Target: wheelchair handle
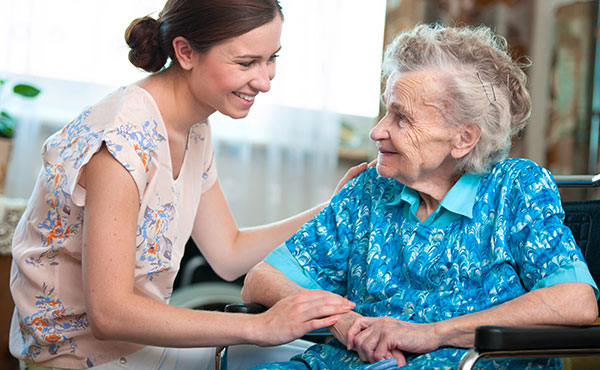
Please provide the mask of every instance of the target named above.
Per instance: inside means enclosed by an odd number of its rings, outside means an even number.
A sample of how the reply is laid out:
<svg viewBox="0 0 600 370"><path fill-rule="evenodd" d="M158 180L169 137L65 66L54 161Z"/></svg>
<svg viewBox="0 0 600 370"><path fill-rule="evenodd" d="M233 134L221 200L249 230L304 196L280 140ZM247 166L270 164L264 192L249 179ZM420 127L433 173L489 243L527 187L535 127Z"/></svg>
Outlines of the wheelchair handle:
<svg viewBox="0 0 600 370"><path fill-rule="evenodd" d="M596 187L600 186L600 173L595 175L558 175L554 176L556 182L559 187Z"/></svg>

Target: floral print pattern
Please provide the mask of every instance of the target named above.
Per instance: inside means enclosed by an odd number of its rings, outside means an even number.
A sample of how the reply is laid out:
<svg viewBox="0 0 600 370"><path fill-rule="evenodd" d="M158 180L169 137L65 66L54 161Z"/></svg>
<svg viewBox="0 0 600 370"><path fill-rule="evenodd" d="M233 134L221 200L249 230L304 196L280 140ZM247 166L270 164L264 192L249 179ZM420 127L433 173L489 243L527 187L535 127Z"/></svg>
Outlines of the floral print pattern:
<svg viewBox="0 0 600 370"><path fill-rule="evenodd" d="M530 161L522 159L507 159L496 165L489 174L482 177L476 195L472 218L463 217L440 228L432 227L404 218L402 211L406 203L389 205L404 185L395 180L378 176L375 169L368 169L345 187L324 210L286 242L288 249L309 276L325 289L347 297L356 303L355 311L365 316L389 316L402 320L420 323L435 322L487 309L530 291L538 282L567 264L584 260L569 229L562 222L564 216L557 188L549 172ZM369 369L371 365L363 363L355 352L348 351L337 341L315 345L289 363L271 363L254 369ZM406 369L440 368L456 368L466 349L444 348L431 353L408 355ZM560 361L553 359L512 359L479 362L480 368L533 369L560 368Z"/></svg>
<svg viewBox="0 0 600 370"><path fill-rule="evenodd" d="M99 341L92 334L89 325L82 285L82 262L85 189L78 183L84 167L103 144L117 161L131 174L140 195L135 244L135 291L147 298L159 302L168 303L185 245L190 236L202 192L211 187L216 180L216 170L212 163L213 152L208 122L203 122L191 128L185 155L195 157L184 162L177 180L173 179L167 131L157 106L150 94L134 84L117 90L95 105L86 109L75 119L47 140L42 151L43 167L27 210L15 231L13 247L14 270L11 285L18 320L13 320L10 348L13 355L28 364L42 363L61 368L91 367L128 353L132 347L119 342Z"/></svg>
<svg viewBox="0 0 600 370"><path fill-rule="evenodd" d="M87 328L89 325L86 315L70 315L71 309L64 306L54 293L54 288L50 288L44 284L40 295L36 296L36 300L35 304L39 311L29 316L24 317L21 321L21 333L24 338L28 338L33 342L29 344L29 350L25 355L25 360L33 360L41 351L45 350L52 354L57 354L60 348L67 345L69 352L74 353L75 349L75 343L64 334L66 332L79 330Z"/></svg>

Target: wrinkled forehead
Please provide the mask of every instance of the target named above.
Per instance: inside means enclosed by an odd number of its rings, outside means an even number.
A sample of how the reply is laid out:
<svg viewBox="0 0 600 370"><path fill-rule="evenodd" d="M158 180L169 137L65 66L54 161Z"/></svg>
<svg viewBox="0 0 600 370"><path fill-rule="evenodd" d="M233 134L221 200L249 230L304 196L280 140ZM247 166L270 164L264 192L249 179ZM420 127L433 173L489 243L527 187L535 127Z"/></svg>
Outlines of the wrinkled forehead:
<svg viewBox="0 0 600 370"><path fill-rule="evenodd" d="M440 98L443 91L441 76L436 72L424 70L426 71L400 72L393 72L389 77L386 84L386 89L383 97L386 102L390 99L406 101L413 104L417 102L435 102Z"/></svg>

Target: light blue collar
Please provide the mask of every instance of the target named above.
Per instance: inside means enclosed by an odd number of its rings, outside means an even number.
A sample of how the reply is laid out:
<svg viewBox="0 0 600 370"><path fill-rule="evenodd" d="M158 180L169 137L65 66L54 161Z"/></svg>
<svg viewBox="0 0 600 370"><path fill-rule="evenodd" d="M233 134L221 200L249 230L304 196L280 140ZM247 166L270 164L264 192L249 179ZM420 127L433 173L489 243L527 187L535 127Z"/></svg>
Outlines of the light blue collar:
<svg viewBox="0 0 600 370"><path fill-rule="evenodd" d="M422 223L434 227L442 227L457 219L461 216L472 218L472 212L477 191L482 175L468 173L463 175L454 185L444 197L436 210ZM414 189L404 186L401 192L387 204L391 206L398 205L404 202L408 204L404 211L404 215L414 221L418 221L416 214L420 201L419 193Z"/></svg>

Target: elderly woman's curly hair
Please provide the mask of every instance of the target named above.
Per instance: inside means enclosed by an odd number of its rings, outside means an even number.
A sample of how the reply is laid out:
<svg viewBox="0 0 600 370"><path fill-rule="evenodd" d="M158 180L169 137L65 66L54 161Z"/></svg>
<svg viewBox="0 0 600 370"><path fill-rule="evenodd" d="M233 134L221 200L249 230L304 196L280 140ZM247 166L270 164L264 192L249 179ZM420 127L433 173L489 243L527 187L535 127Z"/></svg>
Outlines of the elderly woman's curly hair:
<svg viewBox="0 0 600 370"><path fill-rule="evenodd" d="M430 71L442 77L445 101L440 105L451 124L469 123L478 125L481 130L481 138L473 150L466 156L459 160L459 169L468 172L483 173L488 171L490 167L507 156L511 145L511 137L525 126L531 110L531 99L526 88L527 78L522 69L531 63L520 63L512 59L508 52L507 42L502 36L496 35L487 27L447 27L437 24L432 25L420 25L409 31L398 34L385 50L383 72L385 79L395 72Z"/></svg>

